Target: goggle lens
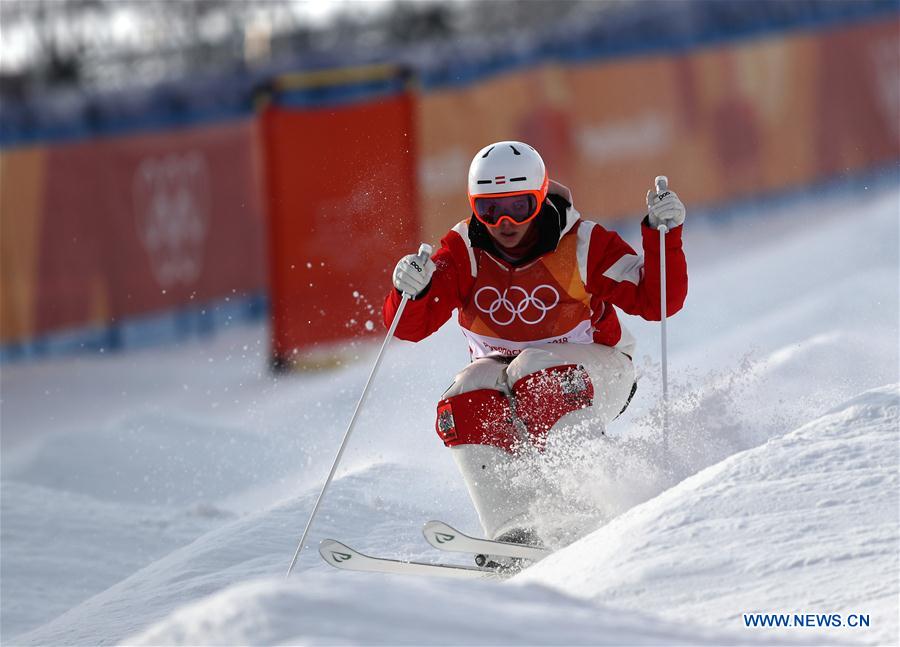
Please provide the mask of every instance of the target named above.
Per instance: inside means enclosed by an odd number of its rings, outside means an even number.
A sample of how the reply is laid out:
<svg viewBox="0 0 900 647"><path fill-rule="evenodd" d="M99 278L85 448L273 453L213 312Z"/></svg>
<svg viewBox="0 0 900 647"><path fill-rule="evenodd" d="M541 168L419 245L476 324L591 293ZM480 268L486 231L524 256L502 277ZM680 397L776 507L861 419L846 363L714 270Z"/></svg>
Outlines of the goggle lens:
<svg viewBox="0 0 900 647"><path fill-rule="evenodd" d="M502 217L507 216L516 223L522 224L537 214L538 207L535 195L529 193L519 195L484 197L476 197L474 201L475 213L486 225L497 225Z"/></svg>

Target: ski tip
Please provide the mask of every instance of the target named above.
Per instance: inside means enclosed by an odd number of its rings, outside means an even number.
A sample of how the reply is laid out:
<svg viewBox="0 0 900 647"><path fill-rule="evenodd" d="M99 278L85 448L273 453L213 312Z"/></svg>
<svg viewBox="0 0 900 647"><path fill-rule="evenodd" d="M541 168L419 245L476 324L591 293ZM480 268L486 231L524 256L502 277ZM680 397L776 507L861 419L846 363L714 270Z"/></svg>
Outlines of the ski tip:
<svg viewBox="0 0 900 647"><path fill-rule="evenodd" d="M436 520L430 520L423 525L423 531L428 531L434 529L452 529L449 525L444 522Z"/></svg>
<svg viewBox="0 0 900 647"><path fill-rule="evenodd" d="M423 527L423 534L427 542L433 546L440 548L446 544L454 542L462 534L444 522L432 520L426 523Z"/></svg>
<svg viewBox="0 0 900 647"><path fill-rule="evenodd" d="M344 544L334 539L324 539L319 545L319 552L321 557L332 566L340 568L342 564L352 559L358 553Z"/></svg>

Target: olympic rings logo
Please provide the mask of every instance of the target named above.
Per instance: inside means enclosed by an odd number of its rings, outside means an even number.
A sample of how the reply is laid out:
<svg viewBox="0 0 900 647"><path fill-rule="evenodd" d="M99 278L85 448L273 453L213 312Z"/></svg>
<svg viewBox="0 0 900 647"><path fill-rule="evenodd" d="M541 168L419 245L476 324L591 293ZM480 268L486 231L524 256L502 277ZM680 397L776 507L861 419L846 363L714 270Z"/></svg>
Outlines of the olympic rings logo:
<svg viewBox="0 0 900 647"><path fill-rule="evenodd" d="M503 326L513 323L517 318L525 324L534 325L540 323L545 317L548 311L554 308L560 302L560 296L558 292L552 285L542 284L534 288L530 293L524 288L517 286L512 286L501 293L496 287L486 286L477 291L474 298L474 302L478 310L488 315L495 324ZM540 314L535 318L526 318L525 313L529 307L535 308ZM512 294L519 294L518 303L513 303ZM493 300L488 304L484 303L491 298L489 293L493 293Z"/></svg>

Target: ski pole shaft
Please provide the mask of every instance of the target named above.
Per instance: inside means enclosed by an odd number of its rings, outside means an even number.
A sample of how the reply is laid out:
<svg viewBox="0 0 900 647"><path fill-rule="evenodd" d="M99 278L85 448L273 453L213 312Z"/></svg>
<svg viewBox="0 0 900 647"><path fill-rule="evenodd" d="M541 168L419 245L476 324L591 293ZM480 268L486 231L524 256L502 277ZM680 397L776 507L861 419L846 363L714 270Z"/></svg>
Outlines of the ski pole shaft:
<svg viewBox="0 0 900 647"><path fill-rule="evenodd" d="M668 430L667 426L668 404L667 365L667 317L666 272L666 256L665 237L668 230L665 224L658 225L660 252L660 290L661 332L661 367L662 389L662 428L664 449L668 450ZM667 191L667 176L658 176L655 181L657 196Z"/></svg>
<svg viewBox="0 0 900 647"><path fill-rule="evenodd" d="M363 405L366 399L371 385L381 363L386 349L395 332L404 310L410 298L408 294L404 293L397 311L394 316L385 339L377 356L350 421L328 475L315 503L285 577L290 576L304 546L308 534L327 489L335 474ZM430 245L424 243L420 246L418 254L423 265L431 257L432 249Z"/></svg>

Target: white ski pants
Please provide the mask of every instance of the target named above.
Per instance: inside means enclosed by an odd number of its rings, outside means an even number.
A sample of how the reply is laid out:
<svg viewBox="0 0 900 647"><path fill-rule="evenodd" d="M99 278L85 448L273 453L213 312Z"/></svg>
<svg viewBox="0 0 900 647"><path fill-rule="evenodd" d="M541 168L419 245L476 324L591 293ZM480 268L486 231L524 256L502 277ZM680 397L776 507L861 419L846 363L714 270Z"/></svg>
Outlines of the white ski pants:
<svg viewBox="0 0 900 647"><path fill-rule="evenodd" d="M448 398L468 392L483 389L494 389L512 398L512 387L523 378L543 370L568 365L581 365L590 377L594 392L592 406L565 414L547 433L548 441L560 430L577 428L579 433L594 435L603 433L605 426L621 412L630 397L635 381L635 370L630 358L616 349L598 344L548 344L544 346L526 349L508 363L502 359L482 358L473 362L460 372L443 397ZM528 511L540 485L515 478L517 457L500 447L484 444L461 444L450 448L462 475L487 537L496 537L514 528L530 527Z"/></svg>

